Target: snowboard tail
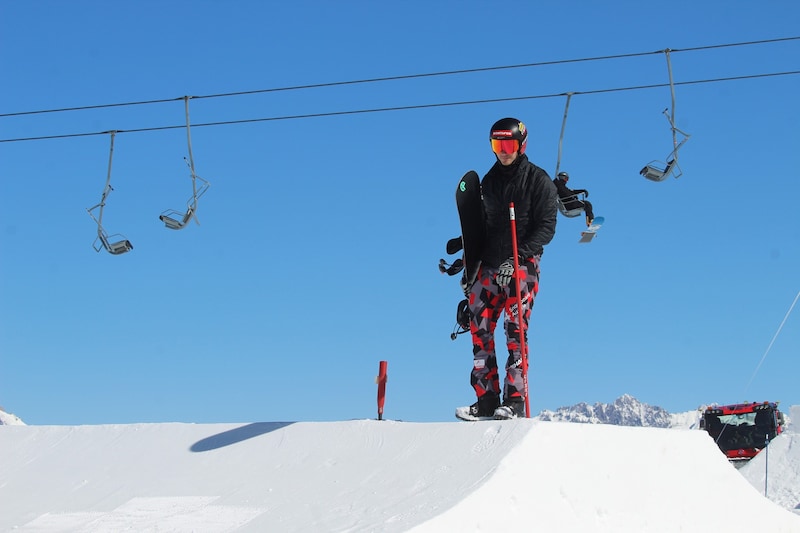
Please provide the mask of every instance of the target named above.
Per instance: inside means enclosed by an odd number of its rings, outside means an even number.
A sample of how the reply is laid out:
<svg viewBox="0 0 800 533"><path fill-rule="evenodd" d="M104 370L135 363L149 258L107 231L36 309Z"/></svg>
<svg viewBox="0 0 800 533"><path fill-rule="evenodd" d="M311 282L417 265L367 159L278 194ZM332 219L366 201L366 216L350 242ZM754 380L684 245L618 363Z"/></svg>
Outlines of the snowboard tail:
<svg viewBox="0 0 800 533"><path fill-rule="evenodd" d="M604 223L604 217L600 216L594 219L589 227L585 230L581 232L581 236L578 242L581 243L586 243L591 242L596 235L598 231Z"/></svg>

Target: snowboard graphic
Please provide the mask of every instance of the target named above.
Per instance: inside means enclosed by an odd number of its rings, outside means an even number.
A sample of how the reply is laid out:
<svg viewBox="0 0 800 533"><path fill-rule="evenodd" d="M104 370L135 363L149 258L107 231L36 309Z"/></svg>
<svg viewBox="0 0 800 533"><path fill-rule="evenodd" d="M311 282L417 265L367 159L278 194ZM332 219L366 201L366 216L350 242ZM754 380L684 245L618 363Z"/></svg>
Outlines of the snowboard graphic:
<svg viewBox="0 0 800 533"><path fill-rule="evenodd" d="M461 227L461 237L463 249L463 255L465 287L471 287L475 280L481 264L480 258L483 250L485 238L485 219L479 177L475 171L469 171L459 181L456 191L456 201Z"/></svg>
<svg viewBox="0 0 800 533"><path fill-rule="evenodd" d="M581 236L578 242L581 243L589 243L593 239L604 222L604 217L601 216L594 218L591 225L585 230L581 232Z"/></svg>

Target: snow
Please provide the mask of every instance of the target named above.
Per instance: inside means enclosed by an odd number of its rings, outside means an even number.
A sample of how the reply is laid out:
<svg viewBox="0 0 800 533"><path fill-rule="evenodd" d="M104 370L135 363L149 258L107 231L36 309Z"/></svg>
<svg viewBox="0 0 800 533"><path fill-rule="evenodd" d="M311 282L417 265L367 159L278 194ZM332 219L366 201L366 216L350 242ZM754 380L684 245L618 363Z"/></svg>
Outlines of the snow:
<svg viewBox="0 0 800 533"><path fill-rule="evenodd" d="M23 421L18 417L13 414L7 413L0 408L0 425L25 425Z"/></svg>
<svg viewBox="0 0 800 533"><path fill-rule="evenodd" d="M779 494L779 505L764 496L763 484L732 467L705 433L697 430L568 423L521 419L510 421L421 423L367 420L332 422L276 422L213 424L168 423L84 426L0 425L0 502L0 531L81 532L122 531L386 531L489 531L508 530L621 532L800 531L800 515L792 511L800 502L797 435L792 426L769 447L769 498ZM745 468L763 472L762 453Z"/></svg>
<svg viewBox="0 0 800 533"><path fill-rule="evenodd" d="M800 421L800 406L792 406L790 414L787 418L787 427L784 433L773 439L767 449L755 457L740 469L740 473L755 487L762 493L766 492L770 500L785 508L794 509L800 515L800 433L792 420Z"/></svg>
<svg viewBox="0 0 800 533"><path fill-rule="evenodd" d="M670 413L670 423L668 427L675 428L694 429L698 429L700 420L705 407L704 405L693 411L689 411L682 413Z"/></svg>

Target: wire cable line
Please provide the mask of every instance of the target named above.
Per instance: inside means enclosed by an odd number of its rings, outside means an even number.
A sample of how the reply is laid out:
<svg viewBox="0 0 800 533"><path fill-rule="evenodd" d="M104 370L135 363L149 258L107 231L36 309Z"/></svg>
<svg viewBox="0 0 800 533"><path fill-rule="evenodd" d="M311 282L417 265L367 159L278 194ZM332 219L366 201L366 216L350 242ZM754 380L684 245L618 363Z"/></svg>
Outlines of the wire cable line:
<svg viewBox="0 0 800 533"><path fill-rule="evenodd" d="M753 374L745 387L744 392L746 393L760 369L777 338L784 326L792 311L800 298L800 293L799 291L792 303L779 326L757 366Z"/></svg>
<svg viewBox="0 0 800 533"><path fill-rule="evenodd" d="M458 106L552 98L564 96L568 93L553 93L549 94L450 102L446 102L377 108L316 113L245 119L194 124L193 128L275 121L340 116L393 111L403 111ZM794 75L800 74L800 70L794 71L779 72L677 82L673 85L690 85ZM0 143L15 142L48 140L102 135L109 134L109 130L99 132L85 132L51 135L0 139ZM572 95L608 94L608 93L668 87L669 83L654 84L583 91L572 91ZM116 133L130 133L149 132L184 128L186 125L169 125L165 126L148 127L132 129L115 129ZM180 100L193 97L182 97L173 100Z"/></svg>
<svg viewBox="0 0 800 533"><path fill-rule="evenodd" d="M195 96L190 98L218 98L275 92L320 88L382 82L445 76L556 65L639 57L664 53L665 49L656 51L631 53L548 61L511 65L476 68L373 78L282 87L241 91ZM184 99L181 97L175 98L160 99L104 104L4 113L0 113L0 118L5 117L73 111L164 103ZM763 44L800 40L800 36L753 41L721 44L678 49L669 49L672 53L687 52L692 52L715 49L744 46L751 46Z"/></svg>

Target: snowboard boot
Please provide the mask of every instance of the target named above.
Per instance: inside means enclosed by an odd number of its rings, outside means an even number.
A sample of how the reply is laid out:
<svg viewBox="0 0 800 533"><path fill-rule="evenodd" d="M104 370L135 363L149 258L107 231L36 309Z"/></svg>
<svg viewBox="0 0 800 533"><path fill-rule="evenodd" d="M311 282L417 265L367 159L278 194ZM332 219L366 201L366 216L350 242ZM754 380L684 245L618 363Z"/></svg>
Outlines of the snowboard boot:
<svg viewBox="0 0 800 533"><path fill-rule="evenodd" d="M479 397L477 401L469 407L469 415L477 418L490 417L494 415L495 411L500 405L499 397L495 394L487 391L483 396Z"/></svg>
<svg viewBox="0 0 800 533"><path fill-rule="evenodd" d="M512 398L514 399L504 401L503 404L495 409L494 414L494 419L499 420L504 420L518 418L525 418L525 413L524 402L519 398Z"/></svg>
<svg viewBox="0 0 800 533"><path fill-rule="evenodd" d="M494 414L500 403L498 393L489 392L478 398L478 401L469 406L457 407L455 411L456 418L467 421L472 421L489 420L494 419Z"/></svg>

